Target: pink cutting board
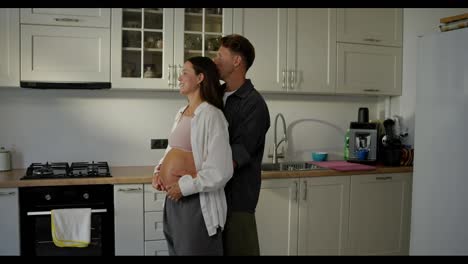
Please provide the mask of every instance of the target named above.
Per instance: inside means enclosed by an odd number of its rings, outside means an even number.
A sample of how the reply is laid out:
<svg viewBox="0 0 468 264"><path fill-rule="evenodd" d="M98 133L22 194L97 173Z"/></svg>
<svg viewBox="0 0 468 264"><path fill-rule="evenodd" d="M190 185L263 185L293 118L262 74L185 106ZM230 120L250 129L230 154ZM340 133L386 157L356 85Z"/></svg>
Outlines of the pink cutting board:
<svg viewBox="0 0 468 264"><path fill-rule="evenodd" d="M375 166L365 165L363 164L353 163L345 161L321 161L323 162L315 161L310 161L309 163L316 165L320 167L327 168L339 171L354 171L371 170L375 170L376 168Z"/></svg>

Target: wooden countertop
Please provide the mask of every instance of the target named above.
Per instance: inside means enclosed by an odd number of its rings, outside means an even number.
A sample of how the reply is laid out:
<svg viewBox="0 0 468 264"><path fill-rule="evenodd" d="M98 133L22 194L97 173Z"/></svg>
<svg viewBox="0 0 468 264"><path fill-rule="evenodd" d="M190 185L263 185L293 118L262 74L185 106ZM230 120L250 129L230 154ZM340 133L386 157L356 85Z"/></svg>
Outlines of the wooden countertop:
<svg viewBox="0 0 468 264"><path fill-rule="evenodd" d="M26 169L16 169L5 172L0 172L0 188L16 187L39 186L74 185L105 184L122 184L145 183L151 183L154 166L127 166L125 167L111 167L110 170L113 177L88 178L72 179L51 179L29 180L21 180L19 179L25 175ZM352 171L342 172L328 169L305 171L274 171L262 172L262 179L292 178L305 177L319 177L330 176L376 174L399 173L412 172L414 167L380 167L378 166L376 170L368 171Z"/></svg>

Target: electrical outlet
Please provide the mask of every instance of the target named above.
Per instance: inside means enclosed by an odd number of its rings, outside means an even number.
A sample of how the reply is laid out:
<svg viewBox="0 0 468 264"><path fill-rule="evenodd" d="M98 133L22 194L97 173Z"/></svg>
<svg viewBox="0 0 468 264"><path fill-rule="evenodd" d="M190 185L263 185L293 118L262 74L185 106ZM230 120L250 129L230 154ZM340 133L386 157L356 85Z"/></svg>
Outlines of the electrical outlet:
<svg viewBox="0 0 468 264"><path fill-rule="evenodd" d="M165 149L167 147L168 143L168 139L151 139L151 149Z"/></svg>

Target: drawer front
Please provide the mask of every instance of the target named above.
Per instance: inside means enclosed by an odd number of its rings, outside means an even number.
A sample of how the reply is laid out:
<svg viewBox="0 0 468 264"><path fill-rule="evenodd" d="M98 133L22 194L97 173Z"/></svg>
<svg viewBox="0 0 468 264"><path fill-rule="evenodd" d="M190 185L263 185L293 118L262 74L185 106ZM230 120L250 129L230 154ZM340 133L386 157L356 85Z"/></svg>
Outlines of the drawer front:
<svg viewBox="0 0 468 264"><path fill-rule="evenodd" d="M110 28L110 8L21 8L21 23L26 24L58 25L65 26L96 27L105 27Z"/></svg>
<svg viewBox="0 0 468 264"><path fill-rule="evenodd" d="M144 193L144 202L145 212L150 211L158 211L162 212L163 211L163 207L166 195L166 193L164 192L159 191L153 188L151 184L145 184L144 187L145 192Z"/></svg>
<svg viewBox="0 0 468 264"><path fill-rule="evenodd" d="M163 231L163 212L145 212L145 240L156 240L165 239Z"/></svg>
<svg viewBox="0 0 468 264"><path fill-rule="evenodd" d="M166 240L157 240L153 241L145 241L145 256L165 256L169 255L168 250L168 248Z"/></svg>

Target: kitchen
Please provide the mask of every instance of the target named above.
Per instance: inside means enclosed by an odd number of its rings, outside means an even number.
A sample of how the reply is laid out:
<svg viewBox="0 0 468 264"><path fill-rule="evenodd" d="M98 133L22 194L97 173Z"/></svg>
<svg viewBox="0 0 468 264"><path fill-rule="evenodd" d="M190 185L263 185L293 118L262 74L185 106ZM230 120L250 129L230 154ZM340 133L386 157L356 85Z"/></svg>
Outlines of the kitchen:
<svg viewBox="0 0 468 264"><path fill-rule="evenodd" d="M120 188L141 199L162 199L152 190L146 190L152 173L149 167L154 165L163 154L163 149L150 149L151 139L165 139L172 123L172 115L185 101L172 87L166 73L160 78L131 80L119 77L118 73L124 71L119 61L123 55L120 38L114 39L117 34L111 33L109 72L112 88L101 90L81 90L59 89L44 90L20 88L19 30L11 30L12 52L3 52L1 56L18 56L11 61L11 65L17 65L17 71L7 71L7 84L1 83L0 94L0 119L3 125L0 130L0 144L11 151L13 169L27 168L32 162L63 161L69 162L84 161L106 161L111 165L112 178L119 179L120 175L136 177L132 182L122 180ZM284 114L288 127L287 157L291 160L310 160L311 151L328 151L330 160L342 158L344 135L350 121L357 121L357 108L368 107L370 120L379 120L396 115L402 116L409 135L406 143L412 145L414 141L414 106L416 82L416 36L436 31L439 18L468 12L466 9L402 9L401 14L402 24L401 47L401 62L400 90L391 95L360 95L326 92L327 87L339 87L337 73L326 68L319 70L320 79L304 80L302 85L293 88L305 89L307 83L319 82L321 90L309 92L267 91L263 93L270 109L272 121L278 112ZM286 29L285 16L288 10L256 10L226 9L224 13L227 19L233 20L230 30L223 29L224 33L235 32L241 33L252 39L258 55L250 74L255 86L260 89L281 89L283 73L289 80L299 77L292 74L276 70L270 75L269 57L285 45L286 38L281 38L277 46L267 45L268 38L261 36L264 40L254 35L255 29L244 25L251 25L252 14L261 11L271 20L257 21L259 28L277 28L270 26L278 23ZM264 161L270 161L267 155L272 153L273 129L268 130ZM180 63L183 52L169 51L162 60ZM134 210L145 210L145 217L158 216L158 208L146 208L146 204L142 202ZM137 236L144 237L143 229L136 226L127 226L126 233L129 237ZM322 12L320 18L334 17L329 26L336 25L337 10ZM20 12L16 10L1 11L16 15L16 23L11 26L17 29L20 25ZM281 51L276 63L286 68L285 50ZM170 43L181 46L184 41L177 41L183 34L174 35ZM110 20L110 32L123 31ZM336 39L324 38L327 43L319 43L322 48L330 42L337 43ZM144 166L144 169L132 171L129 166ZM297 65L306 67L310 61L298 61ZM243 10L245 21L235 20ZM322 61L327 61L328 53L323 53L327 56L316 56ZM113 9L111 17L120 12L122 18L122 10ZM133 184L140 185L143 190L135 190ZM283 31L271 33L273 39ZM158 238L159 234L155 231L149 235ZM164 18L174 19L174 14L170 14ZM330 76L331 84L322 76ZM142 238L140 253L145 245ZM150 239L148 245L159 239ZM2 34L9 31L2 28ZM113 167L125 167L120 170ZM175 49L184 50L182 46ZM170 33L177 32L175 28ZM328 51L334 53L334 48Z"/></svg>

